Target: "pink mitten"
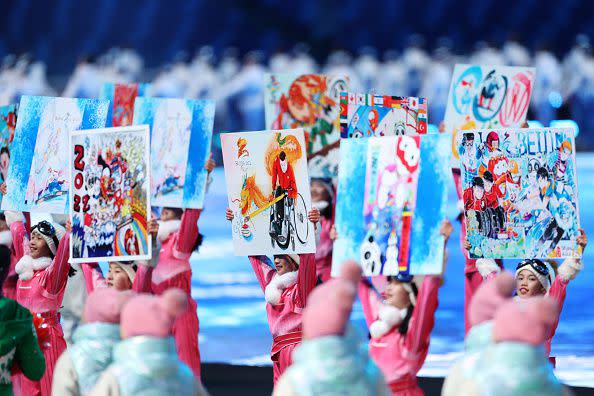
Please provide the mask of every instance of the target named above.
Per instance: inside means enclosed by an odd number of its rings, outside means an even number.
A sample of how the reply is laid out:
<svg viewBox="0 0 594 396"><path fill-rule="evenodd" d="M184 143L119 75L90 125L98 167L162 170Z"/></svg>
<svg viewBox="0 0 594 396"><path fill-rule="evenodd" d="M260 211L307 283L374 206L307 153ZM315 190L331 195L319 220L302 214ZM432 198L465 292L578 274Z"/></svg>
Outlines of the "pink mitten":
<svg viewBox="0 0 594 396"><path fill-rule="evenodd" d="M498 308L510 299L511 299L515 284L513 276L508 272L504 271L496 276L493 280L483 283L474 295L469 308L469 319L472 326L480 324L493 318Z"/></svg>
<svg viewBox="0 0 594 396"><path fill-rule="evenodd" d="M352 306L355 300L357 292L357 286L361 276L361 269L354 261L348 261L342 267L340 277L331 279L313 290L309 296L302 318L304 339L309 339L326 336L335 335L343 335L352 310Z"/></svg>
<svg viewBox="0 0 594 396"><path fill-rule="evenodd" d="M496 342L511 341L525 343L532 345L538 345L543 343L548 337L550 326L554 325L559 313L558 307L554 301L545 297L534 297L529 299L511 300L502 305L496 313L494 318L493 337Z"/></svg>

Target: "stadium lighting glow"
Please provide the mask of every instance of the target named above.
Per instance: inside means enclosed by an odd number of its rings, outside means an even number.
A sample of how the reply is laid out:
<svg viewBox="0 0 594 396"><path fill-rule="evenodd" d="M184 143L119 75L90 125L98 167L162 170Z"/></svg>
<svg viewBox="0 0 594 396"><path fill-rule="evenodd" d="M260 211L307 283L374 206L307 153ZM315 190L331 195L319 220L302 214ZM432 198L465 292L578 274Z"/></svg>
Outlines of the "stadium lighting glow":
<svg viewBox="0 0 594 396"><path fill-rule="evenodd" d="M575 121L571 120L552 120L550 124L550 127L561 128L573 128L575 132L575 136L576 138L579 134L579 127L577 123Z"/></svg>
<svg viewBox="0 0 594 396"><path fill-rule="evenodd" d="M560 108L563 102L563 100L562 96L559 92L555 91L551 91L548 96L548 100L551 106L556 109Z"/></svg>

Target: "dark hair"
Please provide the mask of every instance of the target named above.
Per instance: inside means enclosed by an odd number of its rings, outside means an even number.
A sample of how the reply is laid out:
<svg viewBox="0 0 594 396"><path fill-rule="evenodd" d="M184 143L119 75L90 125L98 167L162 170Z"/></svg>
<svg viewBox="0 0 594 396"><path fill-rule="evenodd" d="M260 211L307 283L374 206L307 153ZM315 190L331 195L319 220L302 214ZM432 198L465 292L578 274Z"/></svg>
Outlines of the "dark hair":
<svg viewBox="0 0 594 396"><path fill-rule="evenodd" d="M537 178L547 178L549 177L549 173L547 169L544 167L540 167L537 171Z"/></svg>
<svg viewBox="0 0 594 396"><path fill-rule="evenodd" d="M463 142L465 142L469 140L473 140L474 142L475 138L474 133L464 133L463 136Z"/></svg>
<svg viewBox="0 0 594 396"><path fill-rule="evenodd" d="M173 212L177 219L181 219L182 216L184 212L184 210L180 208L169 207L165 207L162 209L166 209L169 210Z"/></svg>
<svg viewBox="0 0 594 396"><path fill-rule="evenodd" d="M197 251L200 247L202 244L204 240L204 235L200 233L199 232L194 246L192 250L195 251Z"/></svg>
<svg viewBox="0 0 594 396"><path fill-rule="evenodd" d="M486 181L493 183L494 181L494 179L492 173L489 171L485 171L483 175L483 179Z"/></svg>
<svg viewBox="0 0 594 396"><path fill-rule="evenodd" d="M482 178L478 177L474 177L472 182L472 186L475 187L475 186L479 187L484 188L484 183Z"/></svg>
<svg viewBox="0 0 594 396"><path fill-rule="evenodd" d="M5 280L9 272L10 266L10 249L4 245L0 245L0 297L3 297L2 288Z"/></svg>
<svg viewBox="0 0 594 396"><path fill-rule="evenodd" d="M408 308L407 309L407 313L405 317L401 323L398 329L399 333L403 335L407 333L409 325L410 320L414 311L414 305L410 304ZM414 282L410 282L411 287L415 296L415 299L418 295L418 289L415 283Z"/></svg>
<svg viewBox="0 0 594 396"><path fill-rule="evenodd" d="M279 155L280 160L283 161L284 161L286 157L286 153L283 151L281 151Z"/></svg>
<svg viewBox="0 0 594 396"><path fill-rule="evenodd" d="M5 146L0 149L0 155L4 153L6 153L10 158L10 152L8 148L8 147Z"/></svg>

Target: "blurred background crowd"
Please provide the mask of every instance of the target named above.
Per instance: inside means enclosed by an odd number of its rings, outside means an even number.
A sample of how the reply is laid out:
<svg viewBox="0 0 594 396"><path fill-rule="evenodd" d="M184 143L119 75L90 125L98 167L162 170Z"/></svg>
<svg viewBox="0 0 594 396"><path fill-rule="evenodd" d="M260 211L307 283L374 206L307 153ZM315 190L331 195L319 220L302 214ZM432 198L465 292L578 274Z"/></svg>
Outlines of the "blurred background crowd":
<svg viewBox="0 0 594 396"><path fill-rule="evenodd" d="M594 75L592 3L569 0L563 3L525 1L509 6L491 0L450 2L443 0L430 0L421 10L402 0L366 2L350 0L304 0L296 7L274 0L208 2L203 0L190 0L178 3L151 1L138 3L127 1L78 2L73 0L62 0L52 4L24 1L14 4L0 18L0 56L3 60L0 76L0 105L17 102L21 95L53 95L87 98L98 98L102 82L150 82L149 95L165 97L208 98L217 100L215 132L265 129L264 118L263 73L270 72L343 74L350 78L351 91L429 98L429 122L436 125L443 119L453 66L457 63L535 66L536 77L528 120L538 120L544 126L557 119L574 119L581 131L577 140L579 150L594 149L594 112L588 110L594 107ZM127 47L115 47L123 42L130 43ZM402 32L424 31L423 35Z"/></svg>
<svg viewBox="0 0 594 396"><path fill-rule="evenodd" d="M470 63L519 66L533 65L537 70L529 117L548 127L553 119L574 119L584 132L579 141L581 148L594 149L594 112L586 110L594 108L594 58L589 38L584 35L577 36L574 45L562 58L543 48L532 53L516 41L506 41L501 49L479 41L470 55L461 56L452 52L450 40L443 38L434 50L428 51L421 36L412 35L403 51L388 50L381 53L373 47L366 46L354 54L344 50L332 51L323 62L318 62L310 53L308 46L300 42L288 51L278 51L268 55L262 51L252 50L243 54L231 47L216 53L211 46L200 47L192 57L182 51L170 62L156 68L147 68L141 55L130 48L113 48L98 57L84 56L70 74L63 76L48 76L44 62L33 59L29 54L5 56L0 73L1 104L15 103L21 95L53 95L71 97L98 98L103 82L150 82L149 95L158 97L211 98L217 101L215 131L264 130L264 72L297 74L318 73L348 76L352 91L427 97L430 105L429 121L436 125L443 119L453 67L456 63Z"/></svg>

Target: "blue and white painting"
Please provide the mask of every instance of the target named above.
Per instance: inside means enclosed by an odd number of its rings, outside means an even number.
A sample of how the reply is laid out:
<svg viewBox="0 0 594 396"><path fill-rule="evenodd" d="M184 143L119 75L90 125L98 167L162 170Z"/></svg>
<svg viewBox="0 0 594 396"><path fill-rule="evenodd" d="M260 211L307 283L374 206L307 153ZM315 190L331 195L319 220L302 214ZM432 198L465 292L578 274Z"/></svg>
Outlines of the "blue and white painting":
<svg viewBox="0 0 594 396"><path fill-rule="evenodd" d="M365 275L393 275L403 270L401 266L386 266L390 248L396 249L396 245L382 248L372 241L366 242L366 235L364 202L369 148L374 139L387 139L385 138L370 138L366 139L343 139L341 143L335 222L338 237L334 244L333 255L332 276L338 275L342 264L347 260L353 260L362 264ZM446 218L447 194L451 181L451 169L449 163L451 136L431 134L420 137L420 155L416 197L416 205L412 211L412 231L410 247L410 259L407 272L414 275L429 274L438 274L442 272L444 239L440 234L441 223ZM382 268L379 272L368 271L367 252L371 256L381 254ZM392 230L397 232L396 238L401 239L401 231Z"/></svg>
<svg viewBox="0 0 594 396"><path fill-rule="evenodd" d="M440 233L441 223L447 218L447 205L448 189L453 188L451 168L449 160L451 149L451 136L447 134L441 135L428 135L421 137L421 147L420 170L417 185L417 200L413 220L410 265L410 274L441 274L443 270L444 238Z"/></svg>
<svg viewBox="0 0 594 396"><path fill-rule="evenodd" d="M41 212L60 214L68 214L68 195L70 186L68 162L69 146L69 134L76 130L101 128L105 126L109 102L104 100L34 96L22 96L19 107L18 118L12 149L12 154L6 182L8 191L2 202L2 210Z"/></svg>
<svg viewBox="0 0 594 396"><path fill-rule="evenodd" d="M337 199L335 214L335 225L338 236L334 243L333 251L332 276L339 276L342 264L347 260L360 261L360 242L364 239L366 232L364 226L364 201L366 182L366 166L361 165L367 163L368 139L342 139L340 147L340 163L338 174Z"/></svg>
<svg viewBox="0 0 594 396"><path fill-rule="evenodd" d="M134 125L148 124L150 128L151 138L151 201L154 206L185 208L202 208L208 174L204 167L210 155L215 108L214 100L169 99L161 98L137 97L135 102L134 113Z"/></svg>

